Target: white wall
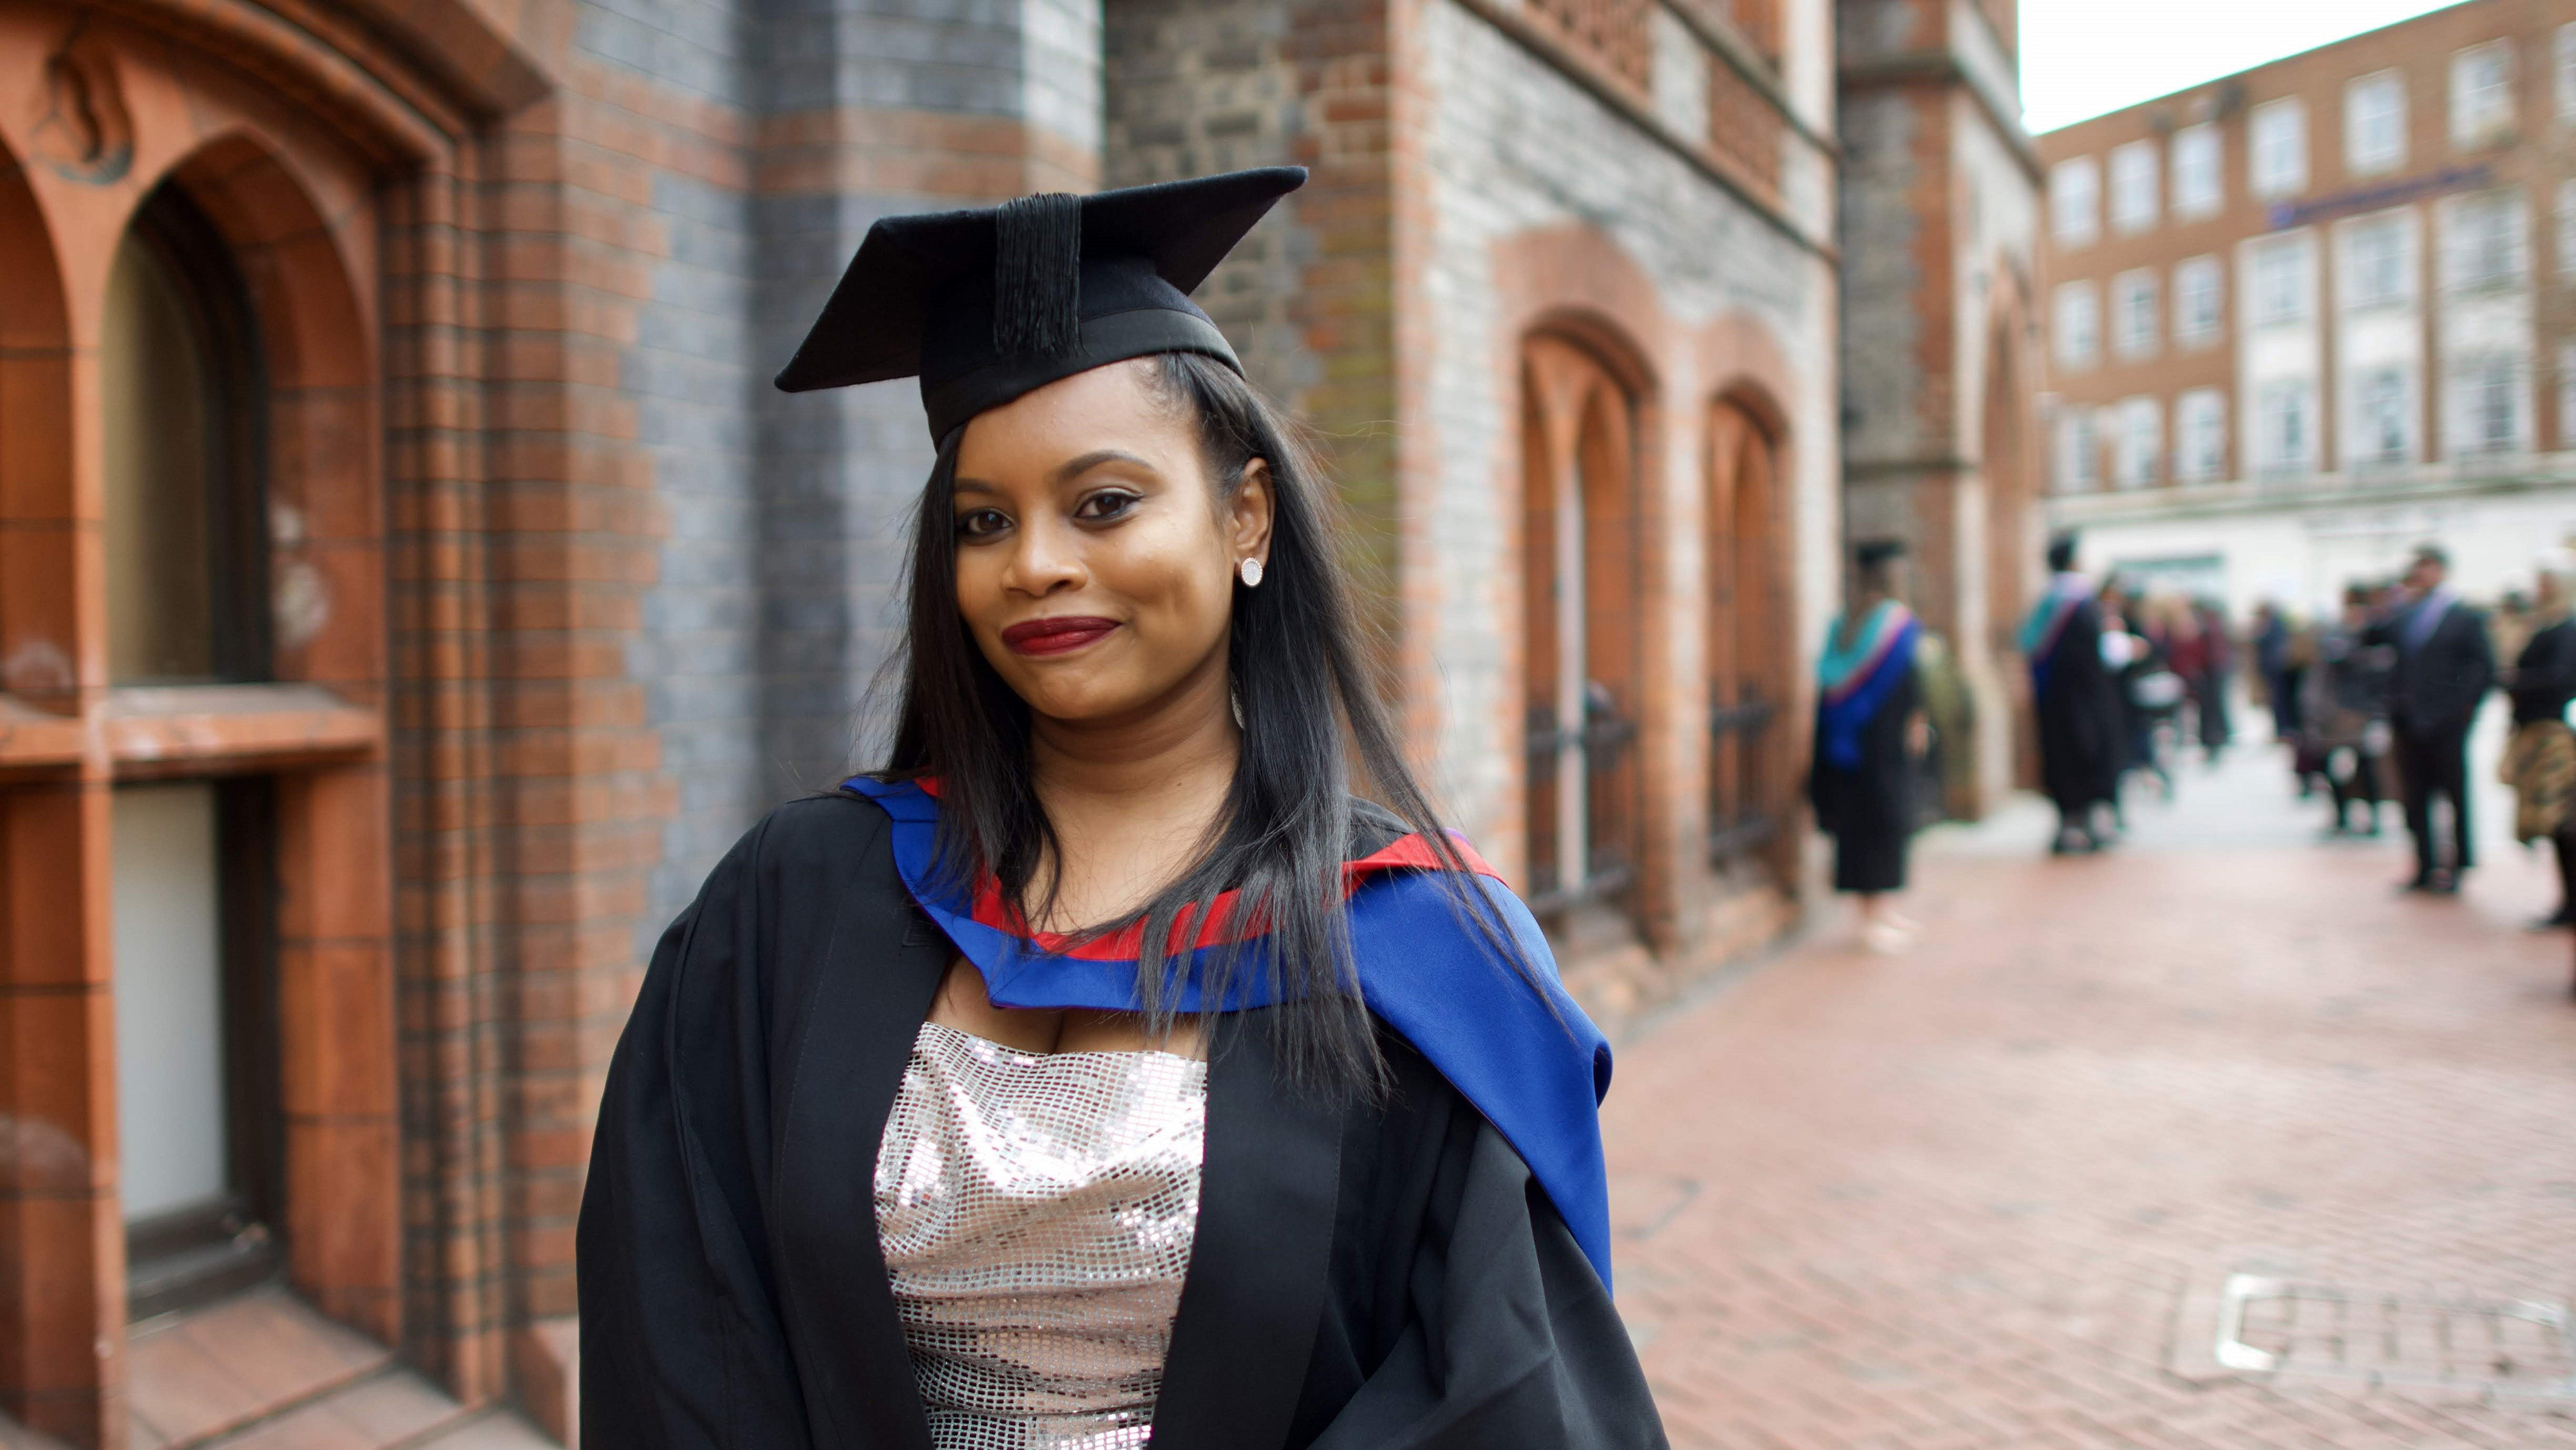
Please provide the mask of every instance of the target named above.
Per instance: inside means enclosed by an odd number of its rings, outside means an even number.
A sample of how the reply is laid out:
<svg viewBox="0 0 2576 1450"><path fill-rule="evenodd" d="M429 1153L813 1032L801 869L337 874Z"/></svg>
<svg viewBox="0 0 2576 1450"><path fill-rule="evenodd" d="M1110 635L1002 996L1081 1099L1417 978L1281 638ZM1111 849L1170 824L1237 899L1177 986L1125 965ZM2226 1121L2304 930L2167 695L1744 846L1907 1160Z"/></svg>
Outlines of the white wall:
<svg viewBox="0 0 2576 1450"><path fill-rule="evenodd" d="M2228 607L2239 617L2268 597L2311 611L2333 601L2349 581L2394 577L2418 543L2438 543L2452 555L2454 583L2472 600L2491 603L2506 588L2529 588L2534 555L2541 548L2576 539L2576 485L2544 489L2148 520L2101 520L2080 525L2081 565L2096 573L2127 563L2216 556L2220 561Z"/></svg>

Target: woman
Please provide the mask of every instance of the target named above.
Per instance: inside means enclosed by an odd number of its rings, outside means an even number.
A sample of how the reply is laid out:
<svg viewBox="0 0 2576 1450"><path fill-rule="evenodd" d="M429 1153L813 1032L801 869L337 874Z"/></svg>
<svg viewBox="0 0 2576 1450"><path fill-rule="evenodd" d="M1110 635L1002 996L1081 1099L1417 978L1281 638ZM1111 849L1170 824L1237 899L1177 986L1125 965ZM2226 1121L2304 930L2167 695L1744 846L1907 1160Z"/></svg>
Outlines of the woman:
<svg viewBox="0 0 2576 1450"><path fill-rule="evenodd" d="M2387 718L2387 681L2392 651L2372 637L2379 613L2373 589L2357 584L2346 587L2338 624L2320 635L2317 645L2318 662L2310 677L2311 697L2303 714L2315 757L2322 761L2334 814L2328 835L2355 834L2353 806L2361 807L2362 823L2357 834L2380 835L2380 807L2386 796L2382 762L2391 742Z"/></svg>
<svg viewBox="0 0 2576 1450"><path fill-rule="evenodd" d="M1320 486L1188 292L1303 173L1275 170L877 223L779 385L794 391L918 374L939 454L916 520L899 721L883 769L772 813L719 868L660 945L611 1069L580 1226L584 1440L595 1447L1084 1448L1661 1446L1661 1428L1608 1292L1607 1215L1595 1111L1607 1047L1558 986L1535 922L1431 816L1368 676ZM1383 808L1348 794L1350 759Z"/></svg>
<svg viewBox="0 0 2576 1450"><path fill-rule="evenodd" d="M2128 637L2127 661L2119 673L2128 734L2127 769L2155 775L2163 799L2173 800L2176 784L2164 760L2160 739L2165 728L2174 721L2189 687L2171 666L2169 650L2170 627L2156 622L2157 610L2147 593L2134 589L2127 594L2120 611Z"/></svg>
<svg viewBox="0 0 2576 1450"><path fill-rule="evenodd" d="M1890 956L1906 949L1915 924L1895 913L1887 899L1905 886L1908 844L1920 809L1913 763L1929 742L1915 666L1921 626L1894 594L1901 543L1874 541L1857 546L1851 607L1833 623L1819 667L1819 699L1809 785L1819 827L1836 838L1835 889L1857 895L1861 941L1871 951Z"/></svg>
<svg viewBox="0 0 2576 1450"><path fill-rule="evenodd" d="M2499 770L2500 779L2514 789L2517 803L2515 836L2527 845L2545 838L2552 843L2562 884L2561 901L2554 912L2534 924L2542 930L2576 925L2576 812L2570 812L2570 792L2576 788L2576 738L2565 720L2569 701L2576 698L2576 619L2570 618L2570 574L2576 571L2576 559L2553 550L2540 560L2532 604L2522 616L2531 629L2504 680L2511 699L2513 727Z"/></svg>

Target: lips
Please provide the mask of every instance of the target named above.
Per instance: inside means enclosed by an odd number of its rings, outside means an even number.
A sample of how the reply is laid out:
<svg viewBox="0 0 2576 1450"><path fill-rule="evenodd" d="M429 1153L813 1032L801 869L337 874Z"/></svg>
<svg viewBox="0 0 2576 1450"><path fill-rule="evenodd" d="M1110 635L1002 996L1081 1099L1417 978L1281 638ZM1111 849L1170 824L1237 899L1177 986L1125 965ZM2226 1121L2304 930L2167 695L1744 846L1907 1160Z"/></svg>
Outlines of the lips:
<svg viewBox="0 0 2576 1450"><path fill-rule="evenodd" d="M1119 627L1117 621L1096 617L1055 617L1028 621L1006 627L1001 632L1002 643L1016 653L1034 656L1058 655L1082 648L1102 638Z"/></svg>

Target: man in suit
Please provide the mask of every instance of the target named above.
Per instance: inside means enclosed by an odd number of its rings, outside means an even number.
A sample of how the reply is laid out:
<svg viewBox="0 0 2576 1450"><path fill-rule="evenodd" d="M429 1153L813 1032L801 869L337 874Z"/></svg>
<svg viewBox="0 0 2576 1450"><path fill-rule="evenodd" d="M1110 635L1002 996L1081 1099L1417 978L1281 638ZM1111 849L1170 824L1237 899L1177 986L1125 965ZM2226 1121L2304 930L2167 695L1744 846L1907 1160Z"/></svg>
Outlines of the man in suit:
<svg viewBox="0 0 2576 1450"><path fill-rule="evenodd" d="M2389 680L2389 711L2402 785L2405 817L2417 852L2417 871L2404 888L2451 895L2473 861L2467 781L2467 737L2477 709L2496 677L2485 620L2447 587L2447 556L2437 546L2420 546L2404 578L2407 600L2381 627L2396 656ZM2451 801L2453 847L2449 866L2441 864L2430 804L2437 793Z"/></svg>

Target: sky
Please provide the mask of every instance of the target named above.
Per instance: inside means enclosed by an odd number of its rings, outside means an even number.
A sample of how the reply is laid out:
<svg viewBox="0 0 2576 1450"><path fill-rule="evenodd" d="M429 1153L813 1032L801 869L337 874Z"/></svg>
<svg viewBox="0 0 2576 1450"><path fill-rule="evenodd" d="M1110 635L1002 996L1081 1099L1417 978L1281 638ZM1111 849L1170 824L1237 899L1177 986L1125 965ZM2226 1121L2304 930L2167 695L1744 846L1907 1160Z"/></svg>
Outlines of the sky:
<svg viewBox="0 0 2576 1450"><path fill-rule="evenodd" d="M2392 23L2443 8L2456 0L2020 0L2020 64L2026 127L2034 135Z"/></svg>

